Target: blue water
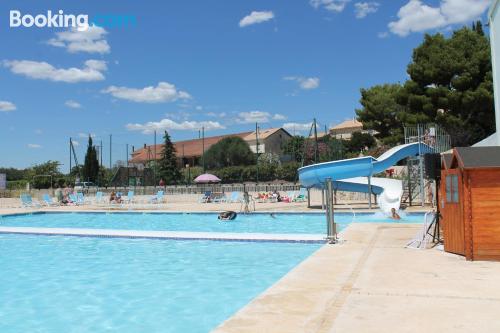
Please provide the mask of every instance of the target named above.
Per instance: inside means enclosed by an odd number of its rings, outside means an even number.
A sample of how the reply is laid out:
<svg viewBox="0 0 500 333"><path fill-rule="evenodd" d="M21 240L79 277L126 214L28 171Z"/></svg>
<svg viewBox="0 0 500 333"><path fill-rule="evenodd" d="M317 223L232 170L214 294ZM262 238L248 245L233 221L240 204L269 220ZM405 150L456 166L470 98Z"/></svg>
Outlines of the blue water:
<svg viewBox="0 0 500 333"><path fill-rule="evenodd" d="M154 240L138 239L122 239L17 235L0 235L0 333L36 332L41 333L66 332L125 332L208 332L230 316L271 285L318 248L317 244ZM39 218L56 217L48 214Z"/></svg>
<svg viewBox="0 0 500 333"><path fill-rule="evenodd" d="M134 230L200 231L207 232L267 233L297 233L322 234L326 233L325 214L277 214L273 217L267 214L238 215L237 220L222 222L217 219L217 214L156 214L114 213L110 214L100 213L47 213L43 214L8 216L0 217L0 226L60 227L65 228L88 228ZM335 214L335 219L338 224L338 231L342 230L350 223L368 223L372 222L381 223L420 223L423 219L423 214L413 214L403 215L401 220L395 221L380 214L356 214L355 218L350 214Z"/></svg>

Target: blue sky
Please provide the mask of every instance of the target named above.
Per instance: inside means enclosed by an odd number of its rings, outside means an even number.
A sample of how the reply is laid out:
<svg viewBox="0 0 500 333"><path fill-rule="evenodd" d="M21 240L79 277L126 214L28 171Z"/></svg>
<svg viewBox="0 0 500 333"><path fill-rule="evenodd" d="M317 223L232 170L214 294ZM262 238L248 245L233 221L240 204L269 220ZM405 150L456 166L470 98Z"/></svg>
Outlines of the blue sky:
<svg viewBox="0 0 500 333"><path fill-rule="evenodd" d="M158 129L158 139L166 128L175 140L197 138L199 127L206 126L206 136L252 130L257 120L261 128L285 126L292 132L306 128L315 116L322 128L353 117L359 102L359 89L380 83L404 81L412 50L420 43L424 32L448 32L479 17L484 18L490 0L395 1L317 0L217 1L22 1L1 1L0 6L0 151L0 166L25 167L51 159L61 161L63 170L67 170L69 162L68 143L70 136L80 144L76 148L82 161L88 133L104 144L105 163L109 165L109 135L113 134L113 161L125 159L127 143L136 147L153 142L152 130ZM12 9L34 16L61 9L67 14L88 14L90 18L100 14L130 15L136 18L136 24L128 27L93 27L83 32L68 28L9 27L9 14Z"/></svg>

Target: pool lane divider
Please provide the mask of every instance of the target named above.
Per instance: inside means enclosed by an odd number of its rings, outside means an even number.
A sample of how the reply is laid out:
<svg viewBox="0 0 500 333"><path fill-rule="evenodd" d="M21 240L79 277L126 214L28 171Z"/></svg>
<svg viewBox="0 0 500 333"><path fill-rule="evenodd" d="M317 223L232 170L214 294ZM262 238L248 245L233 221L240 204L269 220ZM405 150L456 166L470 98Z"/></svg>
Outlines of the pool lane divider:
<svg viewBox="0 0 500 333"><path fill-rule="evenodd" d="M111 229L91 229L69 228L50 228L28 227L0 227L0 234L21 234L28 235L61 236L91 237L114 238L132 238L153 239L176 240L202 240L221 241L244 242L272 242L295 243L325 243L325 236L320 234L277 234L255 233L229 233L207 232L166 231L119 230Z"/></svg>

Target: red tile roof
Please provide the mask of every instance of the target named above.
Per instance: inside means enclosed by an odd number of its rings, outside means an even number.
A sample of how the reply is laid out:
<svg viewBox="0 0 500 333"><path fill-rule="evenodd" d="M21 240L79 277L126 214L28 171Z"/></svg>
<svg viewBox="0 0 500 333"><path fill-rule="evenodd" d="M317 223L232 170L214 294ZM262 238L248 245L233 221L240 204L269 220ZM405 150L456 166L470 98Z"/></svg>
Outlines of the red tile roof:
<svg viewBox="0 0 500 333"><path fill-rule="evenodd" d="M202 139L193 139L174 142L174 147L176 151L177 157L184 157L188 158L199 157L202 155L203 146ZM137 150L132 153L132 158L128 161L131 163L142 163L154 159L155 148L154 144ZM253 132L244 132L240 133L209 137L205 137L204 141L205 151L209 149L214 144L227 137L239 137L244 138ZM156 144L156 159L161 159L161 152L163 148L163 144Z"/></svg>

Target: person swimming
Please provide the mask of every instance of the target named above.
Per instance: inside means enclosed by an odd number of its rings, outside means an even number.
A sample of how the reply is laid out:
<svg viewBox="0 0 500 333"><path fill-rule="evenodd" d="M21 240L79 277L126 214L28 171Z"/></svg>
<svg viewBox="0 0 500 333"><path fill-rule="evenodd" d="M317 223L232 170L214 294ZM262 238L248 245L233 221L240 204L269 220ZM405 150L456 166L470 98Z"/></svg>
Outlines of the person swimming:
<svg viewBox="0 0 500 333"><path fill-rule="evenodd" d="M391 208L391 218L396 220L400 220L401 218L398 213L397 213L395 208Z"/></svg>
<svg viewBox="0 0 500 333"><path fill-rule="evenodd" d="M237 213L233 211L224 211L226 212L221 212L218 217L219 220L223 220L225 221L229 220L233 220L237 217Z"/></svg>

